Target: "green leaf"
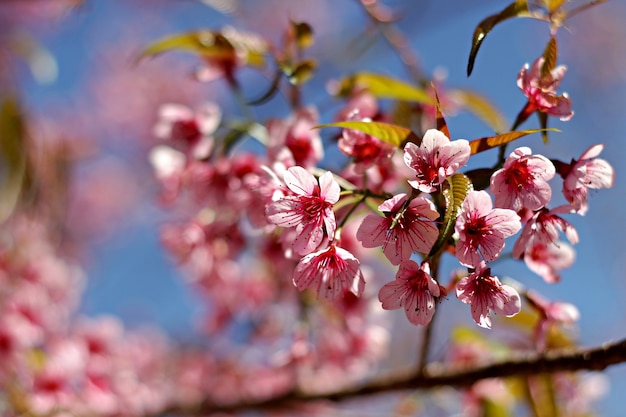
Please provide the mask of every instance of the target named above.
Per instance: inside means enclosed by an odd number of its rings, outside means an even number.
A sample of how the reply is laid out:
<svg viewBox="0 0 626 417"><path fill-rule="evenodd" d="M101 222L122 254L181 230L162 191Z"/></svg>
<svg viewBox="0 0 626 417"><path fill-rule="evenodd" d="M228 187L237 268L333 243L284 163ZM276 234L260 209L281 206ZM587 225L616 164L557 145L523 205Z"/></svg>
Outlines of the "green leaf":
<svg viewBox="0 0 626 417"><path fill-rule="evenodd" d="M216 59L231 60L237 59L237 53L242 51L246 53L246 61L249 65L259 67L264 65L266 48L263 42L245 42L245 34L238 40L233 37L230 37L220 32L208 30L200 30L166 37L156 41L144 49L139 55L136 61L138 62L148 57L153 56L170 51L182 51Z"/></svg>
<svg viewBox="0 0 626 417"><path fill-rule="evenodd" d="M542 77L550 74L551 72L556 66L558 51L556 37L551 37L543 53L544 62L541 69L541 73Z"/></svg>
<svg viewBox="0 0 626 417"><path fill-rule="evenodd" d="M409 129L401 126L379 122L347 121L314 126L315 128L338 127L348 129L354 129L378 138L379 139L396 147L400 147L404 143L408 141L418 143L421 141L419 137Z"/></svg>
<svg viewBox="0 0 626 417"><path fill-rule="evenodd" d="M360 72L342 79L339 83L338 95L344 97L349 95L354 91L364 87L374 96L381 99L391 99L428 104L433 104L433 98L423 89L403 81L398 80L379 74L367 72Z"/></svg>
<svg viewBox="0 0 626 417"><path fill-rule="evenodd" d="M448 97L460 106L473 114L488 125L496 132L501 132L507 129L508 123L504 116L499 111L490 101L481 95L472 91L461 89L458 89L448 92Z"/></svg>
<svg viewBox="0 0 626 417"><path fill-rule="evenodd" d="M443 185L442 193L444 197L446 204L445 212L440 233L429 254L429 257L436 255L444 246L453 234L457 217L460 211L461 206L466 196L473 188L472 184L469 178L463 174L457 173L446 179Z"/></svg>
<svg viewBox="0 0 626 417"><path fill-rule="evenodd" d="M473 35L472 44L467 67L467 75L470 76L473 69L476 56L481 45L484 39L487 35L497 24L514 17L528 17L532 16L529 10L528 5L526 0L516 0L500 12L490 16L481 21L476 28Z"/></svg>
<svg viewBox="0 0 626 417"><path fill-rule="evenodd" d="M473 140L469 143L472 155L478 153L488 150L492 148L506 144L527 135L541 132L550 131L561 132L556 129L528 129L530 130L514 131L493 136L485 137Z"/></svg>

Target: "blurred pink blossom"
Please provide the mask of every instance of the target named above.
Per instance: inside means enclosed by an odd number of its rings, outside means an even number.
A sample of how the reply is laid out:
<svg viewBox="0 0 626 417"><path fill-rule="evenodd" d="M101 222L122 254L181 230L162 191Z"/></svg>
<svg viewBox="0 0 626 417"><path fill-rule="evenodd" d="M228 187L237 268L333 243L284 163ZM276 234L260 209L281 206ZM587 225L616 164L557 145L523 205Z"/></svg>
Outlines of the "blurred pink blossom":
<svg viewBox="0 0 626 417"><path fill-rule="evenodd" d="M566 71L565 65L560 65L553 69L548 73L542 76L542 68L545 61L543 57L536 59L531 67L527 64L520 70L517 81L517 85L527 97L529 101L524 111L525 114L529 114L536 110L546 113L553 116L560 116L561 121L568 121L574 114L571 108L571 101L566 92L561 95L557 95L556 91Z"/></svg>

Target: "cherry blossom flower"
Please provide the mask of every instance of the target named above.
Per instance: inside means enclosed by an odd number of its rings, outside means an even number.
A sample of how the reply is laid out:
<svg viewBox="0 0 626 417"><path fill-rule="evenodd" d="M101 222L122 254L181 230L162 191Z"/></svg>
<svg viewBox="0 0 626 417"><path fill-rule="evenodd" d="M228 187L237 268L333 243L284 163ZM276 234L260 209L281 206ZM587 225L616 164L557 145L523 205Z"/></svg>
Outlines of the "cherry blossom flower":
<svg viewBox="0 0 626 417"><path fill-rule="evenodd" d="M461 213L457 218L455 228L459 238L456 248L456 255L461 264L470 267L475 267L481 262L481 257L487 261L492 261L499 257L500 253L505 246L504 239L518 232L521 228L520 217L512 210L499 208L493 209L491 199L488 193L484 191L471 191L466 197L462 205Z"/></svg>
<svg viewBox="0 0 626 417"><path fill-rule="evenodd" d="M294 272L293 283L300 291L310 288L316 291L319 297L331 301L340 300L344 292L348 291L357 296L362 294L365 282L360 267L360 262L349 251L332 244L325 249L306 255L297 265Z"/></svg>
<svg viewBox="0 0 626 417"><path fill-rule="evenodd" d="M544 58L540 57L535 61L531 67L527 64L521 69L518 75L517 84L520 89L528 98L528 103L524 111L525 114L529 114L536 110L554 116L560 116L560 120L565 121L569 120L574 114L571 108L571 101L566 93L557 96L556 91L566 71L566 66L561 65L551 70L548 74L542 75L542 69L544 62Z"/></svg>
<svg viewBox="0 0 626 417"><path fill-rule="evenodd" d="M360 131L352 129L344 129L338 144L340 150L345 154L352 157L355 165L354 168L355 173L361 174L374 165L386 165L396 150L392 145L377 138ZM347 120L372 121L368 118L360 118L357 112L349 116Z"/></svg>
<svg viewBox="0 0 626 417"><path fill-rule="evenodd" d="M296 235L292 248L300 255L305 255L315 250L323 240L325 230L327 235L332 239L336 226L336 222L332 206L339 200L340 188L330 172L323 174L318 180L302 167L296 166L288 169L284 174L285 184L295 195L286 196L268 205L266 212L269 221L279 226L288 227L295 227Z"/></svg>
<svg viewBox="0 0 626 417"><path fill-rule="evenodd" d="M503 168L498 170L492 174L490 192L494 194L496 207L512 209L517 212L523 208L530 210L537 210L545 206L551 200L551 189L547 181L554 177L555 171L554 165L546 157L539 155L532 155L531 149L527 147L521 147L514 150L505 161Z"/></svg>
<svg viewBox="0 0 626 417"><path fill-rule="evenodd" d="M155 126L153 132L156 137L171 142L174 147L184 152L191 157L198 159L204 159L208 157L213 147L213 134L219 125L221 120L221 109L217 104L209 102L203 104L195 111L188 107L180 104L169 103L161 105L158 111L159 115L159 120Z"/></svg>
<svg viewBox="0 0 626 417"><path fill-rule="evenodd" d="M511 317L520 312L521 308L520 296L516 290L510 286L502 284L497 277L491 275L491 270L483 260L477 267L477 269L464 278L457 284L456 293L457 297L464 303L471 305L471 315L475 322L480 326L486 328L491 328L491 321L490 312L492 311L497 314L503 314L507 317Z"/></svg>
<svg viewBox="0 0 626 417"><path fill-rule="evenodd" d="M545 349L548 341L547 338L550 326L557 324L571 325L580 319L580 313L578 309L575 305L569 303L557 301L549 301L534 291L530 290L526 292L525 296L528 301L538 312L540 317L535 328L535 340L540 350Z"/></svg>
<svg viewBox="0 0 626 417"><path fill-rule="evenodd" d="M576 230L571 223L558 216L559 214L572 212L572 207L568 205L564 205L550 210L544 208L536 212L528 221L525 225L518 240L516 242L513 249L513 254L514 258L521 258L538 243L542 243L547 245L555 243L559 236L559 231L563 231L571 244L576 244L579 238Z"/></svg>
<svg viewBox="0 0 626 417"><path fill-rule="evenodd" d="M434 129L430 129L425 133L420 146L410 142L405 145L404 152L404 159L407 166L415 172L416 179L408 181L411 186L425 193L430 193L436 190L438 186L448 177L455 173L458 169L466 164L470 156L470 152L469 141L462 139L452 141L442 132Z"/></svg>
<svg viewBox="0 0 626 417"><path fill-rule="evenodd" d="M440 288L436 281L430 276L430 266L426 261L420 266L412 260L405 260L400 265L395 280L384 285L379 292L378 297L382 304L382 308L388 310L392 310L404 307L406 315L409 321L416 325L427 325L431 320L435 311L435 297L439 297L442 294Z"/></svg>
<svg viewBox="0 0 626 417"><path fill-rule="evenodd" d="M560 281L560 271L570 267L573 263L575 259L575 253L572 247L564 242L556 242L551 244L547 244L543 242L537 241L524 253L524 261L529 269L539 275L548 283L555 283Z"/></svg>
<svg viewBox="0 0 626 417"><path fill-rule="evenodd" d="M312 128L320 123L318 123L319 118L317 110L312 107L299 109L286 120L269 120L266 125L269 135L268 146L268 156L272 162L277 161L284 163L288 167L296 165L306 168L314 167L323 158L324 152L320 136L317 130Z"/></svg>
<svg viewBox="0 0 626 417"><path fill-rule="evenodd" d="M563 174L564 179L563 186L563 193L565 197L578 214L584 215L588 209L588 197L589 189L609 188L613 186L615 174L612 166L607 161L597 158L605 146L601 144L597 144L592 146L582 153L579 159L572 161L571 165L565 165L567 168Z"/></svg>
<svg viewBox="0 0 626 417"><path fill-rule="evenodd" d="M438 228L431 222L439 217L434 205L431 201L421 197L414 198L407 204L407 194L401 193L385 201L377 209L383 213L384 217L374 214L366 216L357 231L356 237L366 249L382 245L384 254L395 266L405 260L408 260L413 252L428 253L438 236Z"/></svg>

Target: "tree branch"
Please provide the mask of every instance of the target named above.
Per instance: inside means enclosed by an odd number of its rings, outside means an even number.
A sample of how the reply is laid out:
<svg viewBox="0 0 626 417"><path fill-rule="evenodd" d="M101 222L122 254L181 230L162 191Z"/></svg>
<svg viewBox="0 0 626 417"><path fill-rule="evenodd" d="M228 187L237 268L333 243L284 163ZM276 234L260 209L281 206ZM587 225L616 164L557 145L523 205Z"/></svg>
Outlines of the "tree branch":
<svg viewBox="0 0 626 417"><path fill-rule="evenodd" d="M356 397L395 391L429 389L443 386L466 387L480 380L490 378L527 376L536 374L586 370L601 371L612 365L626 362L626 339L617 342L604 344L600 346L586 349L581 348L561 349L538 353L517 353L506 361L462 369L436 364L430 365L423 374L417 368L405 373L394 373L353 388L331 392L311 394L293 390L276 397L256 402L244 402L226 406L208 402L192 408L174 408L162 414L173 413L206 414L217 412L228 412L253 409L258 410L290 407L298 403L321 400L330 401L339 401Z"/></svg>

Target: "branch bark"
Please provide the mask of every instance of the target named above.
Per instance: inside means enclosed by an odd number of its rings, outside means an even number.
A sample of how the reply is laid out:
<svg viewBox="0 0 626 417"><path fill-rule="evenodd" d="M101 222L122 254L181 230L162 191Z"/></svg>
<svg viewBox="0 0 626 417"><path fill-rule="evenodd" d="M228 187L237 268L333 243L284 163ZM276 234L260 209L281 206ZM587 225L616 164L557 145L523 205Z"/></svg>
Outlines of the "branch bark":
<svg viewBox="0 0 626 417"><path fill-rule="evenodd" d="M276 397L254 402L244 402L225 406L207 402L192 408L174 408L164 413L207 414L218 412L229 412L253 409L257 410L289 407L298 403L323 400L328 401L339 401L356 397L396 391L428 389L444 386L467 387L480 380L490 378L530 376L538 374L588 370L601 371L610 366L626 362L626 339L591 348L562 349L549 351L542 353L517 353L506 361L462 369L449 367L438 363L432 364L422 373L418 368L404 373L394 373L353 388L333 392L312 394L293 390Z"/></svg>

